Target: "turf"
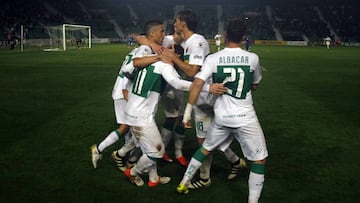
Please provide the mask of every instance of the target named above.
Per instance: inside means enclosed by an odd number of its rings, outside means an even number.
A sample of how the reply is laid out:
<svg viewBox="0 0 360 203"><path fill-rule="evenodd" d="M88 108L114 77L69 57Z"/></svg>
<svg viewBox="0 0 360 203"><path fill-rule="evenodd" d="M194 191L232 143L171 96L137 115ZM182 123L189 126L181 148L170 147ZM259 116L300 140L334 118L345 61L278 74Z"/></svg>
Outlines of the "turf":
<svg viewBox="0 0 360 203"><path fill-rule="evenodd" d="M35 48L26 48L22 53L18 50L0 49L0 202L178 202L247 202L247 169L243 170L236 181L229 182L225 179L230 168L223 155L216 153L212 170L212 186L204 190L191 192L186 196L176 194L175 189L185 170L177 164L159 163L159 174L173 177L168 185L153 188L132 186L124 175L117 170L111 158L111 152L123 144L123 140L104 151L104 158L97 169L92 168L90 157L89 146L100 141L112 130L116 128L111 92L118 70L125 55L131 50L123 45L95 45L90 49L71 50L64 52L44 52ZM341 47L328 50L323 47L253 46L251 50L260 56L261 64L264 68L262 84L254 94L255 106L266 136L269 153L267 164L266 177L261 202L358 202L360 198L359 158L360 154L360 79L360 48ZM190 158L197 146L193 130L188 130L185 145L185 155ZM232 147L239 154L240 149L237 143L233 143ZM163 115L160 111L157 116L160 125L163 120ZM172 144L168 154L173 155Z"/></svg>

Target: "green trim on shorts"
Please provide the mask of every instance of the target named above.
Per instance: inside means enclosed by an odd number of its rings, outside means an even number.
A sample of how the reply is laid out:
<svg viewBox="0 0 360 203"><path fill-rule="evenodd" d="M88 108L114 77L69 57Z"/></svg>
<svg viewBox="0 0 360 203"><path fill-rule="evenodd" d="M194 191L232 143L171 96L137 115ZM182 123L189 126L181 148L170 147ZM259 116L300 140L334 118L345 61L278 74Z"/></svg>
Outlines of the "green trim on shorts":
<svg viewBox="0 0 360 203"><path fill-rule="evenodd" d="M120 131L117 129L116 128L115 132L117 135L119 139L120 139L122 135Z"/></svg>
<svg viewBox="0 0 360 203"><path fill-rule="evenodd" d="M161 160L163 158L158 158L152 157L148 155L146 155L149 159L156 162Z"/></svg>
<svg viewBox="0 0 360 203"><path fill-rule="evenodd" d="M185 134L185 128L182 126L176 126L174 131L178 134L183 135Z"/></svg>
<svg viewBox="0 0 360 203"><path fill-rule="evenodd" d="M194 158L200 162L203 163L207 156L203 153L203 150L206 150L201 146L195 153L193 157Z"/></svg>
<svg viewBox="0 0 360 203"><path fill-rule="evenodd" d="M265 174L265 164L258 164L254 162L252 162L251 167L251 172L258 174Z"/></svg>

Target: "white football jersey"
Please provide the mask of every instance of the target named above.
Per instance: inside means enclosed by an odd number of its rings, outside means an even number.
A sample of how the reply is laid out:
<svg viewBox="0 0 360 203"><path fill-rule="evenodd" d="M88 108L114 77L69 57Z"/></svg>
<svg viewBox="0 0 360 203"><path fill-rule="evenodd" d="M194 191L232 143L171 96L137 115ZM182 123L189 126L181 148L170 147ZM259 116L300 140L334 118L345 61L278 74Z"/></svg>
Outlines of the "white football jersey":
<svg viewBox="0 0 360 203"><path fill-rule="evenodd" d="M137 48L136 48L132 50L125 58L120 69L119 73L114 85L112 92L112 98L115 99L123 99L124 97L122 91L123 89L127 89L129 80L126 77L127 74L131 75L134 69L133 64L133 57L135 54L137 50Z"/></svg>
<svg viewBox="0 0 360 203"><path fill-rule="evenodd" d="M262 78L260 70L259 59L255 53L248 52L239 48L226 48L214 54L209 55L206 59L200 71L194 76L205 81L211 77L215 83L223 83L228 89L226 94L218 97L214 106L215 118L215 122L221 125L232 127L238 127L246 125L250 122L252 122L256 119L251 92L251 88L252 84L258 84Z"/></svg>
<svg viewBox="0 0 360 203"><path fill-rule="evenodd" d="M142 45L138 47L136 52L134 54L134 58L140 58L145 56L149 56L153 55L153 52L151 48L149 48L151 47L146 45Z"/></svg>
<svg viewBox="0 0 360 203"><path fill-rule="evenodd" d="M168 48L172 45L176 43L175 42L173 36L174 35L167 35L166 37L165 35L163 42L162 41L162 46Z"/></svg>
<svg viewBox="0 0 360 203"><path fill-rule="evenodd" d="M184 50L184 61L189 64L202 66L205 58L210 52L209 44L208 43L206 39L201 35L195 33L186 40L182 46L183 46Z"/></svg>
<svg viewBox="0 0 360 203"><path fill-rule="evenodd" d="M161 94L167 82L177 89L185 91L189 90L191 82L183 80L181 80L179 75L173 67L169 64L164 63L160 61L141 69L136 69L134 79L128 99L126 110L126 121L128 125L133 126L147 126L151 125L154 121L154 117L156 113L159 99Z"/></svg>
<svg viewBox="0 0 360 203"><path fill-rule="evenodd" d="M195 33L189 38L185 41L183 45L184 49L184 62L189 64L194 65L202 66L206 57L210 54L210 50L209 45L206 39L201 35ZM206 113L210 107L211 109L215 101L216 97L208 92L201 92L196 103L197 106L205 112L206 110ZM206 82L209 86L212 82L211 78L210 77Z"/></svg>

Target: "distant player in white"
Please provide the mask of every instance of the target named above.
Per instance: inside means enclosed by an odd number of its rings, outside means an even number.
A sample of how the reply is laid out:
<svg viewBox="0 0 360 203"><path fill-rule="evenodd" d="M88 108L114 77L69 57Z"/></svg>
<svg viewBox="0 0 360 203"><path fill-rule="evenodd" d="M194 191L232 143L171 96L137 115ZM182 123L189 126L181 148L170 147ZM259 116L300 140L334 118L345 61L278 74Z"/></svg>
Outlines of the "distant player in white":
<svg viewBox="0 0 360 203"><path fill-rule="evenodd" d="M220 33L219 33L215 35L214 40L215 38L215 43L217 47L217 51L220 51L221 47L221 37L222 37Z"/></svg>
<svg viewBox="0 0 360 203"><path fill-rule="evenodd" d="M326 38L324 38L325 43L328 50L330 47L331 39L328 35Z"/></svg>
<svg viewBox="0 0 360 203"><path fill-rule="evenodd" d="M223 82L228 89L227 93L218 97L214 106L215 117L203 144L195 153L177 189L178 193L189 193L187 187L190 183L190 181L205 159L210 153L216 149L224 150L230 145L234 136L240 144L242 150L245 157L252 162L248 183L249 185L249 194L248 199L249 203L258 202L263 187L265 168L265 161L268 154L264 135L256 114L253 104L252 96L251 92L255 90L262 77L260 71L259 59L256 54L245 51L240 48L242 38L246 30L246 23L238 19L230 21L227 27L226 32L227 43L226 48L219 52L208 56L201 70L196 76L190 90L188 103L185 110L184 118L184 122L186 126L190 127L191 112L192 108L199 96L201 88L207 82L208 78L212 78L214 82Z"/></svg>
<svg viewBox="0 0 360 203"><path fill-rule="evenodd" d="M191 10L184 10L179 12L176 16L174 24L174 31L182 36L184 40L183 44L184 52L184 60L181 60L172 52L166 49L162 53L170 58L174 64L182 70L187 76L192 78L200 69L206 57L210 52L209 45L207 41L202 35L195 33L197 22L197 15ZM213 118L213 107L216 97L216 96L207 92L201 92L198 101L194 107L196 128L196 135L198 139L198 144L201 145L205 138L209 127ZM193 181L189 188L196 189L211 186L210 172L212 159L212 156L209 156L205 163L204 163L200 169L200 179ZM234 167L232 171L238 171L239 167L244 165L245 161L241 162L241 159L229 148L225 153L226 158L231 162ZM237 173L231 173L228 178L232 179L236 177ZM211 78L206 83L211 85L212 81ZM224 91L223 89L218 91Z"/></svg>
<svg viewBox="0 0 360 203"><path fill-rule="evenodd" d="M93 145L90 147L93 167L97 169L97 163L102 157L102 153L105 149L113 144L118 141L120 137L125 136L125 145L120 149L112 152L112 157L118 166L119 170L124 171L127 167L124 160L126 154L135 148L134 142L130 138L129 127L125 123L125 111L127 96L127 90L130 86L131 82L128 78L132 73L134 69L133 64L133 57L137 50L137 48L135 48L126 56L121 67L112 91L112 96L114 103L114 105L116 120L119 125L118 129L111 132L106 136L104 140L97 145ZM128 162L130 166L131 164L137 160L137 156L139 155L139 151L133 151L133 156L129 156Z"/></svg>

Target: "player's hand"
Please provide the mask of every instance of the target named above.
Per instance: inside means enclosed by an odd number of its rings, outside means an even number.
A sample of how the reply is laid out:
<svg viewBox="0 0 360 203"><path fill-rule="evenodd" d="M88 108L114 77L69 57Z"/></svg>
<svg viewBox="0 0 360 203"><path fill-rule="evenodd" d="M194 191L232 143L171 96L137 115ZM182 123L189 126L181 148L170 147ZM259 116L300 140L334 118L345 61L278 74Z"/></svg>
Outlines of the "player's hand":
<svg viewBox="0 0 360 203"><path fill-rule="evenodd" d="M192 128L191 123L191 118L192 106L194 105L192 105L188 103L187 103L186 107L184 111L183 119L182 123L183 121L184 128Z"/></svg>
<svg viewBox="0 0 360 203"><path fill-rule="evenodd" d="M210 90L209 90L211 94L216 95L218 96L223 94L226 93L227 89L224 85L223 83L214 83L210 85Z"/></svg>
<svg viewBox="0 0 360 203"><path fill-rule="evenodd" d="M189 129L192 128L191 121L190 120L185 123L183 121L183 125L185 129Z"/></svg>
<svg viewBox="0 0 360 203"><path fill-rule="evenodd" d="M169 47L171 48L163 48L162 51L161 49L159 54L163 56L167 57L171 60L173 59L171 58L177 57L176 52L175 54L175 50L173 46Z"/></svg>
<svg viewBox="0 0 360 203"><path fill-rule="evenodd" d="M160 54L164 48L163 46L162 48L162 46L155 43L151 43L150 48L151 46L151 48L156 54Z"/></svg>
<svg viewBox="0 0 360 203"><path fill-rule="evenodd" d="M258 84L252 84L251 89L252 91L256 91L257 89Z"/></svg>
<svg viewBox="0 0 360 203"><path fill-rule="evenodd" d="M126 89L124 89L122 90L123 94L125 100L128 101L128 90Z"/></svg>

